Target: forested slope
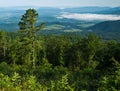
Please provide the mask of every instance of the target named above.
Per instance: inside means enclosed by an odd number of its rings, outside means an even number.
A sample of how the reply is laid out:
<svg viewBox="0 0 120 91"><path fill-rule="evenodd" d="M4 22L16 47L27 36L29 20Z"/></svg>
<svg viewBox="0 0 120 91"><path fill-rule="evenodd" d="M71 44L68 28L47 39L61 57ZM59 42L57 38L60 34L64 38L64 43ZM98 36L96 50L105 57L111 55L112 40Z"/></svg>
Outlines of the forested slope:
<svg viewBox="0 0 120 91"><path fill-rule="evenodd" d="M102 41L100 37L93 34L94 33L89 33L86 37L82 37L75 35L60 35L56 36L54 35L44 36L40 36L37 32L41 31L44 26L44 23L42 23L38 26L35 25L37 18L38 14L37 13L34 9L30 9L26 11L26 12L22 17L19 23L20 30L16 33L15 33L0 31L0 90L3 91L119 91L120 89L120 43L115 41Z"/></svg>

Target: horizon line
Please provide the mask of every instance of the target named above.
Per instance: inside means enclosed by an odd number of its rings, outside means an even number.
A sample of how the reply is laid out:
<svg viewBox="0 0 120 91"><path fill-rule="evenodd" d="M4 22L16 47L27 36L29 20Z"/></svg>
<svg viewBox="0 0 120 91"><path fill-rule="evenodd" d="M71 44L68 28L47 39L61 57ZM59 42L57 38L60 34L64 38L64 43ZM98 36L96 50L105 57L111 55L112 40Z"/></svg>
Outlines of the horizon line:
<svg viewBox="0 0 120 91"><path fill-rule="evenodd" d="M120 6L98 6L94 5L88 6L41 6L29 5L24 6L26 5L21 6L23 5L18 6L20 5L16 6L18 5L14 6L0 6L0 8L7 8L12 7L10 8L15 7L39 7L37 8L42 7L55 8L69 8L82 7L112 7L110 8L120 7Z"/></svg>

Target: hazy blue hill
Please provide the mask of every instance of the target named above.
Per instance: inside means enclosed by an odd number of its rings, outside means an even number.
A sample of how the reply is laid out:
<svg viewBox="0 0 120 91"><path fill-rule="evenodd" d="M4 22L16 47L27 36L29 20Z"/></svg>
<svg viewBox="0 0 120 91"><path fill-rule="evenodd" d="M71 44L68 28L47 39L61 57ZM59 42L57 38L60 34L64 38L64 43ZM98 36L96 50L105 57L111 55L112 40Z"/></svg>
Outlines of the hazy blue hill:
<svg viewBox="0 0 120 91"><path fill-rule="evenodd" d="M107 7L78 7L76 8L67 8L63 9L64 12L77 13L89 13L102 14L115 14L120 15L120 7L113 7L115 8Z"/></svg>
<svg viewBox="0 0 120 91"><path fill-rule="evenodd" d="M112 8L104 10L99 12L99 11L95 13L102 14L115 14L120 15L120 7L114 7L116 8Z"/></svg>
<svg viewBox="0 0 120 91"><path fill-rule="evenodd" d="M42 15L50 16L53 15L57 15L61 13L61 9L57 8L47 7L40 7L42 8L38 8L37 11L38 12Z"/></svg>
<svg viewBox="0 0 120 91"><path fill-rule="evenodd" d="M63 9L64 12L77 13L88 13L101 14L115 14L120 15L120 7L113 7L115 8L107 7L97 7L93 6L95 7L91 6L93 7L81 7L71 8L67 8Z"/></svg>
<svg viewBox="0 0 120 91"><path fill-rule="evenodd" d="M18 24L14 23L10 23L6 24L7 23L4 23L0 24L0 30L8 31L13 32L17 31L18 29Z"/></svg>
<svg viewBox="0 0 120 91"><path fill-rule="evenodd" d="M111 10L111 12L117 13L117 12L120 8L118 7L114 8L106 7L83 7L63 8L41 7L35 7L39 15L38 23L43 22L45 22L45 27L46 27L43 33L48 34L54 33L56 34L68 32L67 33L79 32L80 33L85 30L85 28L90 26L96 24L96 21L91 21L93 22L87 21L78 20L66 18L64 18L61 19L56 17L59 16L64 12L73 13L92 13L97 14L99 11L101 14L103 13ZM18 29L18 22L19 22L21 17L25 12L25 10L29 7L12 7L8 8L0 8L0 29L7 31L17 31ZM106 24L106 22L101 22L104 24L99 23L96 25L89 28L94 30L92 31L104 31L108 32L112 31L112 33L119 30L120 22L117 26L116 22L115 24L111 23L111 22Z"/></svg>
<svg viewBox="0 0 120 91"><path fill-rule="evenodd" d="M118 21L106 21L96 24L93 26L88 29L90 29L94 31L100 31L113 32L120 32L120 20L116 20Z"/></svg>
<svg viewBox="0 0 120 91"><path fill-rule="evenodd" d="M106 10L111 9L110 7L97 7L93 6L95 7L91 6L93 7L89 6L91 7L84 7L70 8L65 8L64 10L65 12L76 13L94 13Z"/></svg>

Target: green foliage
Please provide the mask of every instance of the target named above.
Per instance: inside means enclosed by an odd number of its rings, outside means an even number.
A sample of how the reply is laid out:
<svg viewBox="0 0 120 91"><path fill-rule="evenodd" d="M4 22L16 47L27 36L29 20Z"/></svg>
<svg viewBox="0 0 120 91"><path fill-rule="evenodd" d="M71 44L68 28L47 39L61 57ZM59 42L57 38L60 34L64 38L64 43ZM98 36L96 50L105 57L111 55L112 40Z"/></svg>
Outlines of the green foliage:
<svg viewBox="0 0 120 91"><path fill-rule="evenodd" d="M5 62L1 62L3 63L0 63L0 73L10 75L12 71L10 66Z"/></svg>
<svg viewBox="0 0 120 91"><path fill-rule="evenodd" d="M38 14L36 10L32 9L29 9L25 11L27 12L22 16L20 23L19 21L19 25L20 31L19 32L21 33L22 37L21 38L21 42L24 44L21 46L25 47L24 46L26 47L27 45L28 49L31 49L26 53L31 55L29 55L29 56L31 63L32 67L34 68L35 67L35 63L36 59L35 54L36 40L36 33L42 29L44 25L44 23L42 23L38 26L35 26L36 22L37 22ZM25 49L24 52L25 54Z"/></svg>
<svg viewBox="0 0 120 91"><path fill-rule="evenodd" d="M91 33L85 37L69 35L70 36L61 35L53 36L55 35L49 36L40 36L38 32L39 31L43 28L44 23L41 23L38 27L36 23L38 15L35 9L28 9L24 15L23 15L19 24L20 30L16 33L12 33L0 31L0 91L120 91L120 43L115 41L103 41L97 36L92 33Z"/></svg>
<svg viewBox="0 0 120 91"><path fill-rule="evenodd" d="M7 53L6 54L8 47L8 43L6 42L8 42L6 37L6 33L5 32L0 30L0 57L1 61L4 61L6 57Z"/></svg>
<svg viewBox="0 0 120 91"><path fill-rule="evenodd" d="M76 91L69 85L67 75L63 75L65 76L62 76L61 80L59 80L56 82L51 81L51 89L50 87L51 90L49 91Z"/></svg>
<svg viewBox="0 0 120 91"><path fill-rule="evenodd" d="M68 45L72 45L70 44L72 43L63 36L50 36L50 37L46 39L46 49L47 53L46 51L47 54L46 54L49 61L51 63L55 66L60 65L65 65L65 63L64 60L65 62L64 58L65 54L64 53L66 48L70 46Z"/></svg>
<svg viewBox="0 0 120 91"><path fill-rule="evenodd" d="M3 91L1 90L10 91L47 91L47 87L42 86L42 85L37 82L36 83L36 79L35 76L21 77L18 73L14 72L16 73L13 73L12 77L7 76L7 75L0 74L0 90Z"/></svg>
<svg viewBox="0 0 120 91"><path fill-rule="evenodd" d="M104 91L102 90L107 91L120 91L120 63L118 63L113 57L112 60L114 62L115 68L115 72L112 73L103 77L101 81L100 81L101 83L100 88L99 86L98 91Z"/></svg>
<svg viewBox="0 0 120 91"><path fill-rule="evenodd" d="M96 52L100 47L100 43L101 41L99 37L94 35L93 33L89 33L88 37L82 38L80 45L80 46L82 53L83 59L88 62L94 58L92 57L94 57Z"/></svg>

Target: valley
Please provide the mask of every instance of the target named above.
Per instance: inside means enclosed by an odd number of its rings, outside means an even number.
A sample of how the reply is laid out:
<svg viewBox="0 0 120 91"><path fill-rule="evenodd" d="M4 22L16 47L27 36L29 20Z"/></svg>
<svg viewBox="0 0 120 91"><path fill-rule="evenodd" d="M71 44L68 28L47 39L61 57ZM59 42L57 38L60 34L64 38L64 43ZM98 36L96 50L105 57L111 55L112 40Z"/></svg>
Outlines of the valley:
<svg viewBox="0 0 120 91"><path fill-rule="evenodd" d="M42 22L46 23L45 24L45 28L39 33L45 35L53 34L57 35L62 34L70 34L85 35L89 32L92 31L102 37L103 39L108 40L114 39L119 41L120 39L119 34L120 36L120 32L119 23L116 25L114 22L106 27L106 24L103 23L102 25L98 24L106 21L114 21L119 22L116 20L120 20L120 14L117 12L120 12L120 7L113 7L115 8L107 7L77 7L69 8L43 7L35 7L40 15L38 20L38 24ZM0 13L1 13L0 18L0 29L5 31L14 32L18 31L19 30L18 23L20 19L20 17L25 11L28 7L12 7L10 8L1 8ZM111 30L112 28L112 32ZM117 32L117 36L116 34ZM103 28L104 27L106 28Z"/></svg>

